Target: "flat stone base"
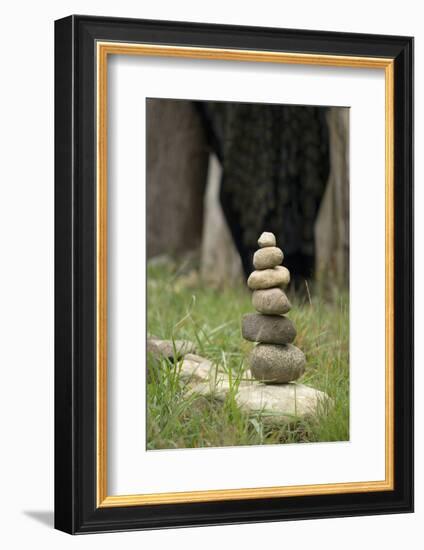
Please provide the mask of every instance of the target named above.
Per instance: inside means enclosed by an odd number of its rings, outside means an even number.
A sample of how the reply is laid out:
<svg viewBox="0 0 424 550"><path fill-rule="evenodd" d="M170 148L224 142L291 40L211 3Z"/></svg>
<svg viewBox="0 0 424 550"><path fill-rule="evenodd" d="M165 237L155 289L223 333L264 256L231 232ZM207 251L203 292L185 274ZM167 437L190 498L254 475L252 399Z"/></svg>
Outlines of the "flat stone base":
<svg viewBox="0 0 424 550"><path fill-rule="evenodd" d="M250 370L246 372L242 380L236 381L233 377L231 381L229 376L209 361L197 355L187 354L181 364L180 369L180 376L187 381L188 393L197 395L210 396L223 401L232 387L238 383L238 387L235 396L236 401L242 410L255 415L260 414L263 421L269 424L278 424L298 421L328 410L332 405L332 401L327 394L311 387L293 382L285 384L266 385L251 378Z"/></svg>

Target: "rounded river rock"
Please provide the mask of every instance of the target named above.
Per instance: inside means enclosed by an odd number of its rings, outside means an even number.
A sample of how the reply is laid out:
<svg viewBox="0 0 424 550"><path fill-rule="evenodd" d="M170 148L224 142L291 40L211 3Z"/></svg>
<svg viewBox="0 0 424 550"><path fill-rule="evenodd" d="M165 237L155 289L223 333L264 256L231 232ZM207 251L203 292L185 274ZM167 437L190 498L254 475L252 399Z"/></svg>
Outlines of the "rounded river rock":
<svg viewBox="0 0 424 550"><path fill-rule="evenodd" d="M260 313L267 315L282 315L291 310L291 304L284 291L280 288L271 288L269 289L252 291L252 303L254 308Z"/></svg>
<svg viewBox="0 0 424 550"><path fill-rule="evenodd" d="M255 342L275 344L284 344L293 342L296 336L296 330L291 320L286 317L278 315L264 315L257 313L245 314L242 321L242 335L244 339Z"/></svg>
<svg viewBox="0 0 424 550"><path fill-rule="evenodd" d="M303 352L298 348L290 344L282 345L262 344L258 344L251 353L250 358L250 367L253 377L260 381L271 384L287 383L296 380L304 373L306 360Z"/></svg>
<svg viewBox="0 0 424 550"><path fill-rule="evenodd" d="M290 281L290 274L287 268L283 266L277 266L271 269L257 270L252 272L249 277L247 282L249 289L255 290L266 289L276 287L286 287Z"/></svg>
<svg viewBox="0 0 424 550"><path fill-rule="evenodd" d="M274 234L270 232L263 232L260 237L259 236L258 243L259 247L263 248L264 247L275 247L276 245L276 239Z"/></svg>
<svg viewBox="0 0 424 550"><path fill-rule="evenodd" d="M282 251L280 248L273 246L269 246L264 248L261 248L254 253L253 260L253 264L256 270L261 270L278 266L282 263L284 256Z"/></svg>

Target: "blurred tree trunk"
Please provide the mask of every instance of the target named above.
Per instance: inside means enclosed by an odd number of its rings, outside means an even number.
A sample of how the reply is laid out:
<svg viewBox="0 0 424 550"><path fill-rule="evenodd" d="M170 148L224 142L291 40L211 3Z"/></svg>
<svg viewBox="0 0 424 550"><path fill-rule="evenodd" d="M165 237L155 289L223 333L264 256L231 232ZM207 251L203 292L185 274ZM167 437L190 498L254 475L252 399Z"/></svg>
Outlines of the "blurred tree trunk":
<svg viewBox="0 0 424 550"><path fill-rule="evenodd" d="M328 284L347 285L349 278L349 108L330 108L327 115L330 143L330 175L320 207L315 225L316 267L316 275L318 279Z"/></svg>
<svg viewBox="0 0 424 550"><path fill-rule="evenodd" d="M181 255L187 252L201 249L201 272L203 280L218 286L237 280L242 274L240 259L223 214L219 198L221 180L219 163L215 158L211 163L208 177L209 148L203 123L193 102L161 99L148 99L146 107L146 142L147 254L149 258L163 254ZM330 174L314 226L315 240L316 276L331 284L344 284L348 281L349 263L349 108L330 108L327 113L330 147Z"/></svg>
<svg viewBox="0 0 424 550"><path fill-rule="evenodd" d="M224 216L219 198L221 181L222 168L216 156L211 153L209 163L208 178L205 196L204 209L205 214L204 219L201 253L201 266L200 271L203 282L215 287L220 287L242 281L242 266L240 257L233 240L227 223Z"/></svg>
<svg viewBox="0 0 424 550"><path fill-rule="evenodd" d="M187 101L160 99L148 99L146 104L146 185L147 225L147 258L165 254L180 255L200 248L203 220L203 200L207 174L209 152L204 129L199 116L192 103Z"/></svg>

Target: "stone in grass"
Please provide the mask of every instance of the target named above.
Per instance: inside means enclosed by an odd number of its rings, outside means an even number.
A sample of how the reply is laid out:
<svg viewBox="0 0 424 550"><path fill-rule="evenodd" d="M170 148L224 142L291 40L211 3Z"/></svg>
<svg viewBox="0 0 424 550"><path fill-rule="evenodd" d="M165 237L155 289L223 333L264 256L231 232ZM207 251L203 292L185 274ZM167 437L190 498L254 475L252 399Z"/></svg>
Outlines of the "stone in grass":
<svg viewBox="0 0 424 550"><path fill-rule="evenodd" d="M251 414L259 413L261 421L265 424L270 425L281 425L283 422L289 424L315 416L319 414L327 414L332 406L334 404L327 394L316 389L302 384L294 383L275 385L268 385L257 383L248 384L248 383L241 384L235 398L237 403L241 409Z"/></svg>
<svg viewBox="0 0 424 550"><path fill-rule="evenodd" d="M306 360L303 352L298 348L290 344L283 345L259 344L252 350L250 357L250 367L253 377L260 381L271 384L283 384L297 379L304 373Z"/></svg>
<svg viewBox="0 0 424 550"><path fill-rule="evenodd" d="M254 416L259 415L262 423L275 426L292 423L321 414L326 414L333 405L333 400L325 393L303 384L291 383L276 385L267 385L254 381L241 381L234 397L239 407L245 412ZM230 383L227 377L223 377L213 384L208 381L199 382L191 387L188 393L194 395L212 396L216 399L224 401L230 390Z"/></svg>
<svg viewBox="0 0 424 550"><path fill-rule="evenodd" d="M194 354L186 354L181 363L179 373L181 379L191 382L191 383L209 380L211 376L216 377L218 373L212 362L201 356Z"/></svg>
<svg viewBox="0 0 424 550"><path fill-rule="evenodd" d="M259 238L258 240L258 244L260 248L269 247L275 247L276 245L276 239L274 234L270 232L263 232Z"/></svg>
<svg viewBox="0 0 424 550"><path fill-rule="evenodd" d="M177 360L187 354L196 352L195 345L191 341L185 340L163 340L151 338L147 338L147 351L157 358L163 357L172 360L177 359Z"/></svg>
<svg viewBox="0 0 424 550"><path fill-rule="evenodd" d="M257 270L252 272L249 277L247 283L249 288L253 290L258 290L276 287L286 287L290 281L290 274L287 268L283 266L277 266L271 269Z"/></svg>
<svg viewBox="0 0 424 550"><path fill-rule="evenodd" d="M265 315L258 313L251 313L243 316L242 325L242 335L244 339L255 342L274 344L287 344L293 342L296 336L296 330L292 322L289 318L279 315Z"/></svg>
<svg viewBox="0 0 424 550"><path fill-rule="evenodd" d="M292 383L276 385L266 385L252 379L251 373L247 371L241 381L237 382L237 390L234 395L236 401L240 408L247 413L255 416L259 415L262 423L269 425L278 425L295 422L319 414L327 413L334 403L327 394L311 387L296 383ZM191 354L187 354L181 364L180 376L186 381L187 395L208 396L224 401L230 391L234 391L234 377L231 381L229 376L216 365L205 358Z"/></svg>
<svg viewBox="0 0 424 550"><path fill-rule="evenodd" d="M253 264L256 270L261 270L269 268L273 268L280 265L283 261L284 257L283 253L281 249L277 247L266 247L258 250L254 253L253 260Z"/></svg>
<svg viewBox="0 0 424 550"><path fill-rule="evenodd" d="M291 307L291 303L282 289L278 288L270 288L272 289L258 290L253 291L252 298L252 304L257 311L266 315L282 315L290 311Z"/></svg>

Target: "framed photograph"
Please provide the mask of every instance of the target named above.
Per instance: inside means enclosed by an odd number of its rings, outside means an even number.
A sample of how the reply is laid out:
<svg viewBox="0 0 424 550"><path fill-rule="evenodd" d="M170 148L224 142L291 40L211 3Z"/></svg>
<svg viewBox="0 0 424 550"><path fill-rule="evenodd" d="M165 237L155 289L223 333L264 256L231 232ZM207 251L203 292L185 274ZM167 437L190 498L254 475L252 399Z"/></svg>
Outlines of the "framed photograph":
<svg viewBox="0 0 424 550"><path fill-rule="evenodd" d="M408 512L413 510L413 38L404 37L77 16L71 16L55 22L55 528L71 533L78 533Z"/></svg>

